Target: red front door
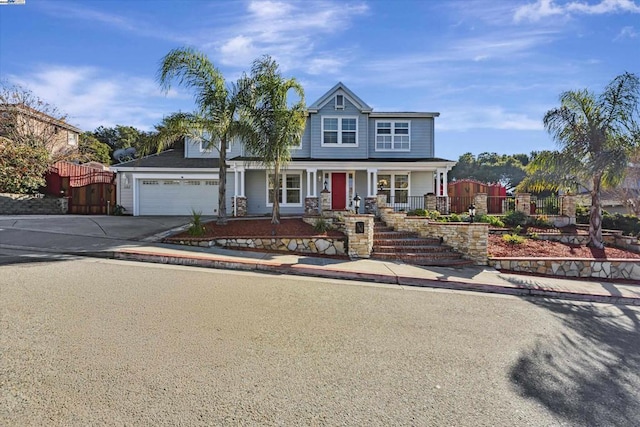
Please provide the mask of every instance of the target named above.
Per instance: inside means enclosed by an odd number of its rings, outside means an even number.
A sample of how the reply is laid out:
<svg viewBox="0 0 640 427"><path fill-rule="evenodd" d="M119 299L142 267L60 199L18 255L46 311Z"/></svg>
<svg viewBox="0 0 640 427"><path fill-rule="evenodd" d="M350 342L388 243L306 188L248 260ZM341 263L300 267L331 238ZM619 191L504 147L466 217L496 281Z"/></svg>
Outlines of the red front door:
<svg viewBox="0 0 640 427"><path fill-rule="evenodd" d="M332 173L331 180L332 207L333 210L342 210L346 209L346 173Z"/></svg>

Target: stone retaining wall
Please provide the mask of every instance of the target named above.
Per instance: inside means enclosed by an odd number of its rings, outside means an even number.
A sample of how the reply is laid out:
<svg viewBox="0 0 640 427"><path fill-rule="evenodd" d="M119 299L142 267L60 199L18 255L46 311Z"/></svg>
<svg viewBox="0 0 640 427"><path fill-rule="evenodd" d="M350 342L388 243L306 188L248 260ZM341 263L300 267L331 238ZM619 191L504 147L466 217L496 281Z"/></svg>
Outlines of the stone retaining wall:
<svg viewBox="0 0 640 427"><path fill-rule="evenodd" d="M63 198L51 197L40 195L30 195L6 193L0 193L0 215L42 214L48 215L65 214L68 212L68 198Z"/></svg>
<svg viewBox="0 0 640 427"><path fill-rule="evenodd" d="M443 223L431 221L427 218L423 217L412 217L400 212L393 212L393 208L384 208L380 210L382 220L395 230L400 231L413 232L423 237L440 238L444 244L449 246L456 251L462 253L465 258L473 261L478 265L486 265L488 256L488 224L484 223Z"/></svg>
<svg viewBox="0 0 640 427"><path fill-rule="evenodd" d="M271 238L224 238L209 240L205 240L194 238L184 238L178 239L170 238L163 240L168 243L204 247L211 247L216 246L231 249L254 249L270 251L287 251L299 253L306 253L318 255L346 255L345 246L345 238L330 238L322 237L300 238L289 238L285 237Z"/></svg>
<svg viewBox="0 0 640 427"><path fill-rule="evenodd" d="M490 258L489 265L499 270L506 270L518 272L522 272L564 277L593 278L609 279L613 280L620 279L624 279L640 281L640 260L610 259L603 260L601 259L573 259L551 258L523 259L525 258Z"/></svg>

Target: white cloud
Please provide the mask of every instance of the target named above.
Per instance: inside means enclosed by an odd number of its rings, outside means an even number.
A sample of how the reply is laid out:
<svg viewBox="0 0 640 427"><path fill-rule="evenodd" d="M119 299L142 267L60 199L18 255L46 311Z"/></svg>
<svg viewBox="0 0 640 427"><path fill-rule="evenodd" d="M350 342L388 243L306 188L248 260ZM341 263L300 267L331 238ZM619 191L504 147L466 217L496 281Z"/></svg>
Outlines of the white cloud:
<svg viewBox="0 0 640 427"><path fill-rule="evenodd" d="M640 6L633 0L602 0L595 4L579 1L573 1L563 4L558 4L553 0L538 0L534 3L531 3L517 8L514 14L514 20L518 22L523 20L527 20L536 22L548 17L555 16L569 17L573 14L586 14L590 15L616 13L640 13Z"/></svg>
<svg viewBox="0 0 640 427"><path fill-rule="evenodd" d="M476 106L468 105L463 108L457 107L441 109L441 115L438 121L438 130L449 131L466 131L474 129L525 130L543 130L542 117L543 112L542 110L539 117L532 117L525 113L520 112L508 111L499 106Z"/></svg>
<svg viewBox="0 0 640 427"><path fill-rule="evenodd" d="M168 100L177 101L188 98L173 90L166 96L161 91L157 83L151 79L120 75L109 75L104 71L91 67L72 67L56 65L41 65L42 71L23 76L9 76L9 81L27 88L40 98L56 107L63 113L68 114L68 121L84 130L92 130L99 126L111 127L117 124L130 125L145 130L150 130L153 124L158 123L167 112L174 111L167 107ZM188 100L185 105L193 104Z"/></svg>
<svg viewBox="0 0 640 427"><path fill-rule="evenodd" d="M302 69L312 74L317 73L318 68L325 59L318 58L315 52L322 39L343 33L349 28L354 18L367 13L368 7L365 3L308 2L259 1L250 1L246 7L247 14L236 21L230 21L225 26L225 36L213 42L201 43L206 48L213 48L223 65L245 67L255 58L265 54L273 56L284 70L291 68ZM342 59L343 66L346 61Z"/></svg>
<svg viewBox="0 0 640 427"><path fill-rule="evenodd" d="M626 26L622 28L618 34L614 39L616 41L626 39L632 39L636 38L640 36L640 32L636 31L634 27L630 26Z"/></svg>

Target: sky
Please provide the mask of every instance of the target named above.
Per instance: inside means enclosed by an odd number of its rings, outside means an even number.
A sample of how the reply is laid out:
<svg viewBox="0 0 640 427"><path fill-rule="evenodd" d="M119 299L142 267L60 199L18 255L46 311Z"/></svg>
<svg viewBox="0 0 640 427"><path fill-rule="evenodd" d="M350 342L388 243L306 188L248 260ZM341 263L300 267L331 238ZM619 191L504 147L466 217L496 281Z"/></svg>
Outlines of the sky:
<svg viewBox="0 0 640 427"><path fill-rule="evenodd" d="M194 110L193 93L175 84L165 93L156 80L161 58L174 48L191 47L204 52L231 83L259 57L268 54L278 62L285 77L294 77L304 86L307 105L313 103L340 80L376 111L411 111L440 112L435 124L435 156L455 160L465 153L494 152L505 155L557 148L541 124L545 111L558 106L562 91L586 88L598 93L616 76L626 71L640 74L640 0L372 0L272 1L182 0L25 0L23 5L0 5L0 79L6 84L19 84L68 115L68 122L90 132L99 126L127 125L150 131L169 113Z"/></svg>

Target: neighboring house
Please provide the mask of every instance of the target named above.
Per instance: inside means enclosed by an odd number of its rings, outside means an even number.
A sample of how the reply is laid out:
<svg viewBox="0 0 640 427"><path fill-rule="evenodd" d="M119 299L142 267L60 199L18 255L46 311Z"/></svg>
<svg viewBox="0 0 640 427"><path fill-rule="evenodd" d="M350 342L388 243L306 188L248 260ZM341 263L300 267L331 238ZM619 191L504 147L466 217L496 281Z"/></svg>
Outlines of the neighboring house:
<svg viewBox="0 0 640 427"><path fill-rule="evenodd" d="M331 192L331 208L335 210L353 209L353 199L357 193L363 199L374 196L379 192L386 194L395 204L408 204L409 199L429 193L447 195L447 173L456 162L435 158L434 139L434 122L439 113L429 112L376 112L342 83L339 83L308 108L307 125L299 145L291 150L292 159L281 176L282 185L279 197L282 214L304 214L306 200L317 199L324 187ZM135 215L190 215L193 209L207 215L217 215L218 199L218 156L217 151L204 149L200 142L186 139L183 150L176 149L111 166L118 174L118 203ZM240 143L232 143L227 153L228 172L227 179L227 210L234 216L234 198L246 200L246 215L263 215L271 212L270 194L273 181L263 166L259 165L244 149Z"/></svg>
<svg viewBox="0 0 640 427"><path fill-rule="evenodd" d="M79 151L78 147L79 139L82 130L63 121L21 104L0 104L0 135L17 142L23 142L34 140L42 143L54 159L70 158L76 156Z"/></svg>

